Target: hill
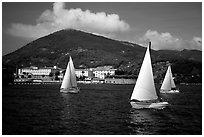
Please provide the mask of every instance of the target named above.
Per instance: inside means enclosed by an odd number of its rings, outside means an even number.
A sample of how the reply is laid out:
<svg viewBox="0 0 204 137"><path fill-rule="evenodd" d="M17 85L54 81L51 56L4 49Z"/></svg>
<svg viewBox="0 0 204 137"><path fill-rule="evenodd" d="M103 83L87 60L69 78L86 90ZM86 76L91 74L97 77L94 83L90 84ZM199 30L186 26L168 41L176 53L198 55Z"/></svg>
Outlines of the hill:
<svg viewBox="0 0 204 137"><path fill-rule="evenodd" d="M108 65L114 66L116 68L131 74L136 74L141 64L146 48L136 44L124 41L119 41L96 35L76 30L70 29L62 30L40 38L29 43L21 48L17 50L12 53L3 56L3 66L11 67L16 68L20 68L30 66L58 66L62 68L66 67L68 60L68 55L72 56L74 62L75 68L87 68ZM195 50L188 50L178 51L164 50L156 51L152 50L151 52L153 63L165 61L169 61L173 63L178 63L173 65L177 67L179 66L177 64L187 61L190 62L189 65L200 64L202 63L202 52ZM201 66L197 65L195 66L197 67L189 66L189 68L193 68L190 71L198 69L198 74L202 72Z"/></svg>
<svg viewBox="0 0 204 137"><path fill-rule="evenodd" d="M114 40L84 32L75 30L62 30L49 35L38 39L17 50L14 52L3 57L3 64L8 64L13 66L20 67L35 65L40 66L51 66L56 65L60 67L65 68L68 60L69 53L73 58L76 68L83 67L87 68L99 66L104 65L112 65L117 68L122 67L128 63L134 61L134 64L141 61L145 50L146 49L138 45L126 42L123 42Z"/></svg>

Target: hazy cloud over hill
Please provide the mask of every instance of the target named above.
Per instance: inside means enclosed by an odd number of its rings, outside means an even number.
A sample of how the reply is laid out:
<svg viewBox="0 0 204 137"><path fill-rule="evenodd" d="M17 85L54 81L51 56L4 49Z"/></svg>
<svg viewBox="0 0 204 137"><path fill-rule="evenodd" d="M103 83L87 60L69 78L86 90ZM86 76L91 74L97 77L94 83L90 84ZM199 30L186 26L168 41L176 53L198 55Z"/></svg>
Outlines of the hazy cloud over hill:
<svg viewBox="0 0 204 137"><path fill-rule="evenodd" d="M141 42L151 41L153 43L152 48L156 50L162 49L175 50L191 49L195 49L200 50L202 49L202 39L199 37L195 37L190 40L191 41L184 40L176 36L174 36L170 33L169 32L159 33L158 31L152 30L148 30L140 39Z"/></svg>
<svg viewBox="0 0 204 137"><path fill-rule="evenodd" d="M45 10L36 21L36 25L23 24L19 23L13 23L11 27L8 31L9 34L20 37L27 38L35 39L41 37L58 30L69 28L82 30L100 34L110 36L108 35L112 35L116 32L121 32L126 31L130 28L129 24L124 21L120 19L119 15L115 14L106 14L105 12L101 12L93 13L89 10L83 11L79 8L75 9L65 9L65 3L54 3L53 6L53 10Z"/></svg>
<svg viewBox="0 0 204 137"><path fill-rule="evenodd" d="M141 45L146 45L150 40L152 43L152 48L156 50L164 49L175 50L191 49L202 50L202 39L198 33L197 37L195 33L186 37L187 41L182 35L177 36L175 35L175 27L170 27L169 30L165 27L160 27L168 30L167 32L158 32L162 30L154 26L161 23L152 23L151 13L157 12L157 10L150 12L147 11L148 14L144 11L139 12L141 9L138 11L137 16L139 17L135 17L136 9L129 12L123 12L115 12L120 13L120 17L118 14L109 14L105 12L92 12L91 8L83 11L81 8L71 8L69 9L65 7L65 3L61 2L62 3L54 3L52 9L42 10L43 11L39 16L39 12L37 15L38 17L33 24L15 23L11 23L11 26L7 29L7 33L20 39L23 38L23 40L34 40L41 37L60 30L69 28L74 29L80 30L94 34L108 37L114 39L126 41L130 41L134 43L141 43ZM166 16L172 14L172 8L169 14L166 11L164 17L163 14L160 14L162 20L166 20L170 19L176 23L174 24L178 24L177 20L181 22L183 15L176 17ZM164 26L169 23L162 21L160 26ZM179 28L176 28L177 29L184 34L188 34L190 33L185 33L184 29L179 30ZM140 24L145 24L150 21L150 24L144 27ZM183 12L185 16L190 18L191 16L185 12ZM146 27L153 26L151 30ZM125 20L121 19L121 17L127 19ZM131 12L132 16L128 17ZM138 3L134 3L136 7ZM140 31L140 25L142 29ZM191 26L196 26L195 24ZM156 30L153 28L157 28ZM172 29L174 31L170 31ZM147 21L145 20L150 19Z"/></svg>

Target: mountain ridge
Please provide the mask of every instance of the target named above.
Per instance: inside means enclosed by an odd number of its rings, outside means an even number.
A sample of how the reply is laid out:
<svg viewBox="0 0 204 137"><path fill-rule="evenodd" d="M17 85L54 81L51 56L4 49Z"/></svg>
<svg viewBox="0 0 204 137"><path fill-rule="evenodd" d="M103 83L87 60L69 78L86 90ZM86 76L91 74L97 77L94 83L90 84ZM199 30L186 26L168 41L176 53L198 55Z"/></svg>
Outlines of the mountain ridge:
<svg viewBox="0 0 204 137"><path fill-rule="evenodd" d="M31 66L58 66L62 68L66 67L68 60L68 55L72 56L74 62L75 68L87 68L108 65L114 66L115 68L135 74L139 69L143 59L146 49L146 48L134 43L123 41L114 40L103 36L96 35L78 30L67 29L65 30L61 30L40 38L33 41L27 44L21 48L15 51L4 56L2 60L3 66L10 66L14 68L19 68ZM175 51L171 50L162 50L154 51L156 50L151 50L152 63L163 61L169 61L173 63L188 61L202 63L202 51L192 50Z"/></svg>

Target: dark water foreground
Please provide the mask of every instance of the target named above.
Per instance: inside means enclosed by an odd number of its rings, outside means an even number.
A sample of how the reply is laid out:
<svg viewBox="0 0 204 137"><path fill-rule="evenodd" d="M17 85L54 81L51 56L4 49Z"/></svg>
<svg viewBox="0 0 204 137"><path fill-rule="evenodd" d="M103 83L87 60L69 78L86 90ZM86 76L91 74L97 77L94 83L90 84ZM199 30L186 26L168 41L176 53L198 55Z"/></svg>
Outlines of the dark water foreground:
<svg viewBox="0 0 204 137"><path fill-rule="evenodd" d="M60 85L56 84L54 85L14 85L7 87L3 87L2 100L2 134L24 134L28 135L45 134L63 134L86 135L90 134L97 135L120 135L143 134L147 135L152 134L156 135L159 134L176 135L178 134L183 135L202 134L202 86L180 85L181 94L162 94L163 98L167 100L171 104L168 108L161 110L148 109L138 110L131 109L128 99L130 98L134 85L108 85L104 84L88 85L80 85L82 91L78 94L63 94L59 92Z"/></svg>

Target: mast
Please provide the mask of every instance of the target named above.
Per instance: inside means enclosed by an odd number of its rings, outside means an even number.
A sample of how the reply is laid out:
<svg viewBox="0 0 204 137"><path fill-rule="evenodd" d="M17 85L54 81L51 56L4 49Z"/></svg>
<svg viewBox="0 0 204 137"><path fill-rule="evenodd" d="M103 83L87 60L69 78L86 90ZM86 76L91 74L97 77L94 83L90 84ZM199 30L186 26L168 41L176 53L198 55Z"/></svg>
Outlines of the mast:
<svg viewBox="0 0 204 137"><path fill-rule="evenodd" d="M151 40L149 43L149 50L151 56Z"/></svg>
<svg viewBox="0 0 204 137"><path fill-rule="evenodd" d="M164 79L161 87L161 90L168 90L166 91L173 89L171 88L175 88L176 87L174 82L171 70L171 66L169 65Z"/></svg>
<svg viewBox="0 0 204 137"><path fill-rule="evenodd" d="M176 88L173 78L172 71L171 70L171 66L168 67L170 67L170 71L171 83L171 88Z"/></svg>
<svg viewBox="0 0 204 137"><path fill-rule="evenodd" d="M152 67L151 62L150 50L151 42L149 42L149 46L147 48L142 65L139 73L138 78L135 85L131 98L131 100L134 99L141 101L148 100L154 100L158 98L155 87L154 82Z"/></svg>
<svg viewBox="0 0 204 137"><path fill-rule="evenodd" d="M70 79L71 83L72 88L73 87L77 87L77 83L76 78L75 70L73 62L71 56L70 57L70 63L69 61L70 65L69 68L70 66L70 73L71 75L70 77L71 81Z"/></svg>
<svg viewBox="0 0 204 137"><path fill-rule="evenodd" d="M67 66L64 77L63 78L62 85L61 83L61 88L62 88L66 89L71 87L71 83L70 80L71 82L70 75L71 75L70 71L71 73L70 68L70 62L68 62Z"/></svg>

